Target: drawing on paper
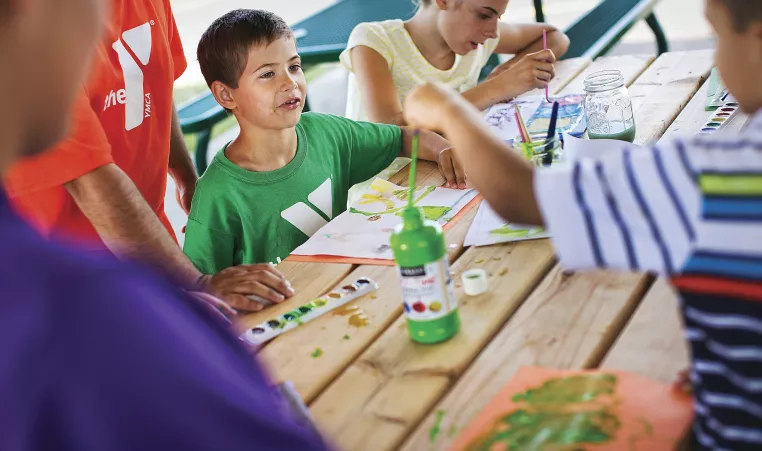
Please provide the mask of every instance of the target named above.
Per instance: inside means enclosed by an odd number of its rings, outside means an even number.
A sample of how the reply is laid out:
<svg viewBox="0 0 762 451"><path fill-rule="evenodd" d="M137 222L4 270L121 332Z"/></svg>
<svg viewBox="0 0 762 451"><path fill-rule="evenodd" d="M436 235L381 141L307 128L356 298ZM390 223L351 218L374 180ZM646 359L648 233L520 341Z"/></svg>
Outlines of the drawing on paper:
<svg viewBox="0 0 762 451"><path fill-rule="evenodd" d="M294 251L294 255L316 256L321 255L354 258L392 260L393 256L389 243L391 232L402 221L401 214L407 206L409 193L408 189L393 184L377 177L371 184L369 188L350 209L337 217L322 228L305 243ZM476 190L458 190L436 187L420 187L415 190L413 203L422 210L426 218L444 225L452 219L477 196Z"/></svg>
<svg viewBox="0 0 762 451"><path fill-rule="evenodd" d="M550 99L559 103L559 108L556 129L556 133L560 135L572 129L584 117L584 94L574 94ZM549 126L552 113L552 103L543 102L539 106L527 121L527 129L530 134L546 134Z"/></svg>
<svg viewBox="0 0 762 451"><path fill-rule="evenodd" d="M681 441L690 424L692 416L690 397L673 390L669 386L638 376L622 372L574 371L526 367L520 369L514 378L466 429L451 449L462 451L496 451L537 449L560 451L599 450L673 450Z"/></svg>
<svg viewBox="0 0 762 451"><path fill-rule="evenodd" d="M516 241L545 238L550 236L543 228L528 226L505 222L486 202L482 202L474 220L471 225L467 233L464 243L465 246L483 246Z"/></svg>

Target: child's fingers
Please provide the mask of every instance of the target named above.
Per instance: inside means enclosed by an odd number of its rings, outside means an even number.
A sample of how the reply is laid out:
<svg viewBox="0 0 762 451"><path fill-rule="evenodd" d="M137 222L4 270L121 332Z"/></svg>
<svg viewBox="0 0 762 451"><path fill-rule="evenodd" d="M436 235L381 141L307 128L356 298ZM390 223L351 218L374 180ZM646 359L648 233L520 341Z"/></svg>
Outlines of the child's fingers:
<svg viewBox="0 0 762 451"><path fill-rule="evenodd" d="M466 182L466 174L464 169L462 165L453 157L453 169L454 169L457 186L460 189L464 189L467 187Z"/></svg>
<svg viewBox="0 0 762 451"><path fill-rule="evenodd" d="M444 153L440 153L438 160L440 171L445 178L447 187L452 188L457 187L457 180L451 156Z"/></svg>
<svg viewBox="0 0 762 451"><path fill-rule="evenodd" d="M534 67L536 71L537 70L548 74L551 78L555 76L555 69L553 64L545 62L537 62Z"/></svg>
<svg viewBox="0 0 762 451"><path fill-rule="evenodd" d="M543 50L530 55L534 60L538 61L542 61L550 63L554 63L556 60L554 53L549 49L547 50Z"/></svg>
<svg viewBox="0 0 762 451"><path fill-rule="evenodd" d="M264 304L254 301L242 295L238 294L232 294L228 296L228 302L234 307L240 310L251 312L255 312L264 309Z"/></svg>
<svg viewBox="0 0 762 451"><path fill-rule="evenodd" d="M545 82L550 82L552 78L552 74L551 73L540 70L534 70L534 75L536 79L541 80Z"/></svg>

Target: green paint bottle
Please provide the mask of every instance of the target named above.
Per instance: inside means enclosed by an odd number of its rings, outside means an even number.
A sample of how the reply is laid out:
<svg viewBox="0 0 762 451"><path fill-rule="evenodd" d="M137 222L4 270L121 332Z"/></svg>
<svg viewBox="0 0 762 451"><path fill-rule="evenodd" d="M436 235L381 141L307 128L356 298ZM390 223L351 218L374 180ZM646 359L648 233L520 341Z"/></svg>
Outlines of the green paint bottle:
<svg viewBox="0 0 762 451"><path fill-rule="evenodd" d="M443 232L439 224L433 221L425 219L422 210L413 205L418 135L414 136L411 167L409 204L402 213L403 222L395 228L391 236L391 246L400 277L403 304L410 336L413 341L426 344L438 343L452 338L460 330L460 320L451 277Z"/></svg>

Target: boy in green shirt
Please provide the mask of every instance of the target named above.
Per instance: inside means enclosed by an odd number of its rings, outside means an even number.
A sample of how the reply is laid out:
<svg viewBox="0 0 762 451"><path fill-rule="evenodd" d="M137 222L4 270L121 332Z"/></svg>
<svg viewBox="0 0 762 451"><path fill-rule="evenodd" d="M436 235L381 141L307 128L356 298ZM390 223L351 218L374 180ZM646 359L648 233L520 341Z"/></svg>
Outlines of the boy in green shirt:
<svg viewBox="0 0 762 451"><path fill-rule="evenodd" d="M330 115L302 112L307 87L292 32L280 17L266 11L239 9L217 19L202 36L197 52L201 70L217 101L235 115L242 132L214 160L199 182L193 200L186 232L184 251L202 272L213 273L233 265L254 263L279 262L330 220L346 209L348 188L372 177L384 169L398 156L409 156L413 131L404 127L358 122ZM450 186L465 188L465 178L446 140L431 132L421 133L419 157L423 159L437 161Z"/></svg>

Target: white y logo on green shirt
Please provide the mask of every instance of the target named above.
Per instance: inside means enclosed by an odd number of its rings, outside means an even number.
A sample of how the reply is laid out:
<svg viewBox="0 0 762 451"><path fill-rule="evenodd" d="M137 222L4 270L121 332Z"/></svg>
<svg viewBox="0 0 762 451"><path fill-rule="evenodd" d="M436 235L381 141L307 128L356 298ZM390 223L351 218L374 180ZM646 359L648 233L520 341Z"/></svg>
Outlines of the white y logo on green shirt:
<svg viewBox="0 0 762 451"><path fill-rule="evenodd" d="M328 221L332 219L333 202L331 178L329 178L316 189L308 195L308 199L309 204L304 202L299 202L285 210L280 214L284 219L310 237L322 227L326 225Z"/></svg>

